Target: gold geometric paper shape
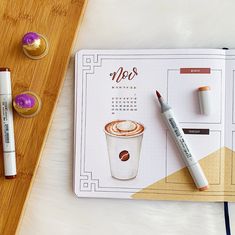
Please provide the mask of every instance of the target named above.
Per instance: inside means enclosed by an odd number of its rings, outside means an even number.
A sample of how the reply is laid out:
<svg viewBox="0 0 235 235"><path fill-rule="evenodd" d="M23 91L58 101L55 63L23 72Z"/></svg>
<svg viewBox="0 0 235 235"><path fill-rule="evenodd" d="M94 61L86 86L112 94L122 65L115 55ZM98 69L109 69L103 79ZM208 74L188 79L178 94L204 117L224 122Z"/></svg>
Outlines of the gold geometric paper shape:
<svg viewBox="0 0 235 235"><path fill-rule="evenodd" d="M222 156L222 151L220 148L219 150L207 156L207 158L210 157L210 163L208 165L208 162L209 160L201 160L200 163L202 167L203 168L208 180L211 185L214 184L220 184L221 178L221 173L220 175L222 164L221 160ZM183 168L182 171L179 171L166 177L166 182L168 183L189 184L194 184L194 183L187 168Z"/></svg>
<svg viewBox="0 0 235 235"><path fill-rule="evenodd" d="M182 200L205 201L224 201L224 195L223 191L224 187L224 161L225 151L223 147L205 157L199 161L202 167L209 182L210 186L208 190L201 192L197 190L188 171L186 167L152 184L136 193L132 195L132 198L137 199L147 199L170 200ZM175 183L168 183L170 182L177 182Z"/></svg>

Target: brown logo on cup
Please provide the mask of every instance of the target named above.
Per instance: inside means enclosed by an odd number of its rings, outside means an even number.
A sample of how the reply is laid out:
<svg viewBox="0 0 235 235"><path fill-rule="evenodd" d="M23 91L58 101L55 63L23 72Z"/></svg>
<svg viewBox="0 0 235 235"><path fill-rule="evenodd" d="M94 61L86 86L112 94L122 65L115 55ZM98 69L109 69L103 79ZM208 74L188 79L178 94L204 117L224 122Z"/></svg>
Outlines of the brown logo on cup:
<svg viewBox="0 0 235 235"><path fill-rule="evenodd" d="M121 161L125 161L129 160L130 156L129 152L126 150L124 150L120 152L119 157Z"/></svg>

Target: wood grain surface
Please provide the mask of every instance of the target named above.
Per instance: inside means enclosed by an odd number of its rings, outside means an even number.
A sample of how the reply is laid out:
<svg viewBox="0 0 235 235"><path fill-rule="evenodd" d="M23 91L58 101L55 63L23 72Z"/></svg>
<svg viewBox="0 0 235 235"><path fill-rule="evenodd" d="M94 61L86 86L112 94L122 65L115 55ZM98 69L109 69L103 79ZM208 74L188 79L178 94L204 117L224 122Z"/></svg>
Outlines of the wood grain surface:
<svg viewBox="0 0 235 235"><path fill-rule="evenodd" d="M21 117L14 112L14 120L17 162L17 178L13 180L6 180L4 177L2 151L2 143L0 147L0 235L10 235L16 233L18 224L36 171L48 131L58 97L62 86L72 47L74 40L85 5L85 0L1 0L0 3L0 27L1 31L0 40L0 67L9 67L11 71L13 95L28 90L35 92L42 98L42 109L36 117L28 119ZM22 53L21 40L24 34L30 31L34 31L47 36L50 45L49 54L44 58L40 60L32 60L28 58Z"/></svg>

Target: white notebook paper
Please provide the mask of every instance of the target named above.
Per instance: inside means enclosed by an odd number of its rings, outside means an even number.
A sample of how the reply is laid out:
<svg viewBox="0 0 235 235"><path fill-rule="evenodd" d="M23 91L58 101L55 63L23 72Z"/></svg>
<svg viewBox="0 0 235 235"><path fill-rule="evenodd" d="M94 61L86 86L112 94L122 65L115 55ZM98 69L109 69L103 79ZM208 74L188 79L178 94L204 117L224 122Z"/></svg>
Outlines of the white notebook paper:
<svg viewBox="0 0 235 235"><path fill-rule="evenodd" d="M234 93L235 52L216 49L164 49L160 50L81 50L76 54L75 73L74 160L74 191L78 197L90 197L183 200L222 201L226 199L235 201L235 179L233 153L235 138L233 138L235 132ZM164 123L160 113L160 109L155 93L157 88L173 109L196 158L200 161L210 184L209 190L202 192L198 192ZM211 90L212 109L210 115L204 115L200 113L197 89L202 86L209 86ZM119 135L124 132L125 136Z"/></svg>

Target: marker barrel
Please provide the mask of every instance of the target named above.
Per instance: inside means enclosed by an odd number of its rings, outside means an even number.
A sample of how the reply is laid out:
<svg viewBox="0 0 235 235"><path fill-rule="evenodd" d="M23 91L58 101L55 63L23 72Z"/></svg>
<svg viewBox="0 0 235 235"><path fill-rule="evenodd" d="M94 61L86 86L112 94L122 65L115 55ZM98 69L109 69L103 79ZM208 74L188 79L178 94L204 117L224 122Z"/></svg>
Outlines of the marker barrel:
<svg viewBox="0 0 235 235"><path fill-rule="evenodd" d="M161 114L163 115L163 116L175 142L181 154L181 156L191 175L196 185L196 186L199 190L203 190L207 189L208 185L208 182L200 165L193 155L191 150L186 141L185 138L183 131L180 127L176 119L172 110L173 109L169 109Z"/></svg>
<svg viewBox="0 0 235 235"><path fill-rule="evenodd" d="M11 85L10 70L6 68L2 69L1 67L0 69L0 107L2 131L3 150L4 164L4 169L5 177L8 178L14 178L16 175L16 166L15 145L14 133L13 116L12 106Z"/></svg>

